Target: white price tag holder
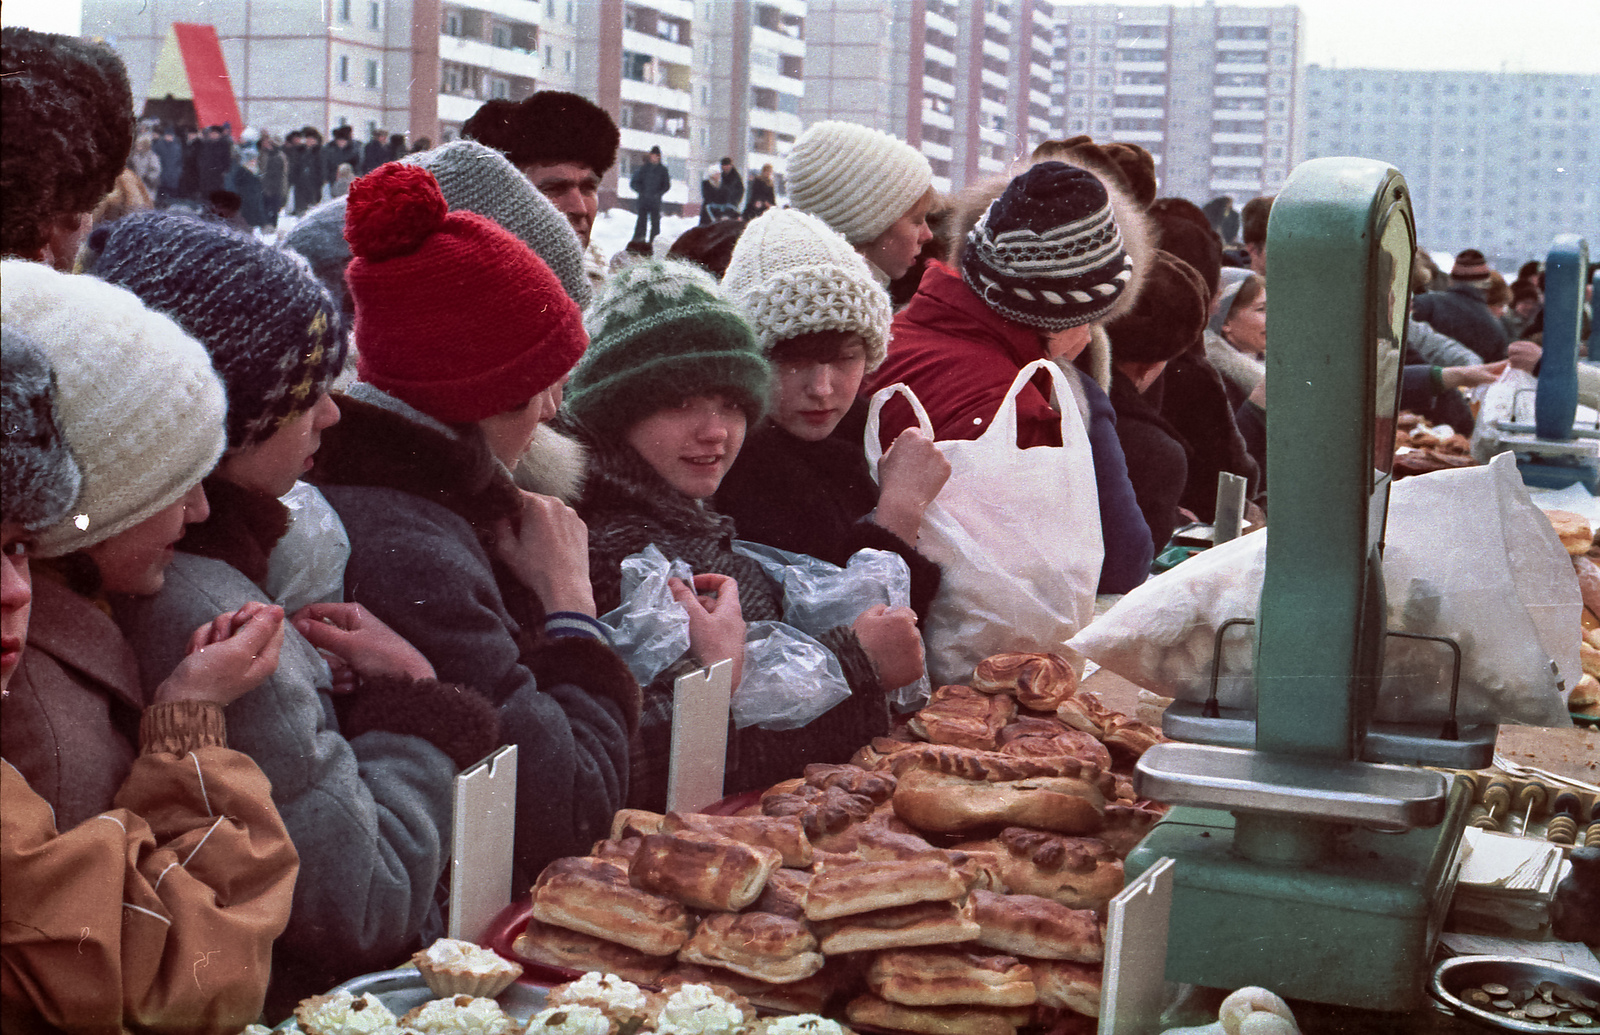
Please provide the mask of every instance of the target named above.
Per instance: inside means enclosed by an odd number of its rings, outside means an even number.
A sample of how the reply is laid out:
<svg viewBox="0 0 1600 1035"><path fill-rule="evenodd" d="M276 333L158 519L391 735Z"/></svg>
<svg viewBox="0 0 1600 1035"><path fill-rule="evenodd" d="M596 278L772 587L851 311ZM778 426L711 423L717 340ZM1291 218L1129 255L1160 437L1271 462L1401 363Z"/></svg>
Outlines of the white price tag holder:
<svg viewBox="0 0 1600 1035"><path fill-rule="evenodd" d="M728 722L732 689L732 660L722 660L709 667L680 677L675 683L669 771L666 806L668 811L692 811L701 809L723 797Z"/></svg>
<svg viewBox="0 0 1600 1035"><path fill-rule="evenodd" d="M517 777L517 746L507 744L459 774L455 779L448 936L478 943L493 920L511 901Z"/></svg>
<svg viewBox="0 0 1600 1035"><path fill-rule="evenodd" d="M1101 1009L1097 1035L1154 1035L1161 1030L1160 1018L1166 1006L1165 970L1171 905L1174 859L1163 857L1112 899L1109 905Z"/></svg>

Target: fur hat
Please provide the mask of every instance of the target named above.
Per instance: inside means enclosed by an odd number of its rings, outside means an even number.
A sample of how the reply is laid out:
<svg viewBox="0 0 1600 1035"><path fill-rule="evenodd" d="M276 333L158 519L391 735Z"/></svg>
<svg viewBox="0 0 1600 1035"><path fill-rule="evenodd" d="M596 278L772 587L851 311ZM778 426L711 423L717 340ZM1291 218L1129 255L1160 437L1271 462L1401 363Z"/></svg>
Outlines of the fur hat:
<svg viewBox="0 0 1600 1035"><path fill-rule="evenodd" d="M1105 185L1092 172L1059 162L1049 161L1036 164L1014 179L973 228L961 258L963 280L993 311L1016 323L1050 332L1093 322L1109 314L1133 277L1133 263L1125 251Z"/></svg>
<svg viewBox="0 0 1600 1035"><path fill-rule="evenodd" d="M614 164L621 134L609 113L578 94L560 91L538 91L519 103L493 99L482 106L463 126L462 135L504 153L518 170L533 164L580 163L602 176Z"/></svg>
<svg viewBox="0 0 1600 1035"><path fill-rule="evenodd" d="M1199 341L1206 326L1209 314L1210 295L1200 274L1189 264L1164 250L1159 250L1147 275L1146 287L1132 310L1106 325L1114 359L1132 362L1153 363L1172 359Z"/></svg>
<svg viewBox="0 0 1600 1035"><path fill-rule="evenodd" d="M17 523L30 530L41 529L63 518L77 498L81 484L81 471L67 446L55 416L56 403L54 372L35 341L22 331L8 324L0 327L0 423L4 430L3 465L0 469L0 500L6 523Z"/></svg>
<svg viewBox="0 0 1600 1035"><path fill-rule="evenodd" d="M636 263L612 276L586 317L591 341L585 357L572 374L565 391L565 408L588 430L600 436L620 437L639 420L696 395L722 394L744 410L752 426L763 416L769 387L769 366L747 321L721 296L716 282L702 268L686 262L652 259Z"/></svg>
<svg viewBox="0 0 1600 1035"><path fill-rule="evenodd" d="M1148 207L1148 212L1157 225L1160 248L1185 261L1199 273L1206 285L1208 302L1216 294L1222 263L1222 247L1220 239L1201 209L1186 199L1171 197L1158 199Z"/></svg>
<svg viewBox="0 0 1600 1035"><path fill-rule="evenodd" d="M702 267L719 279L725 274L738 241L748 225L744 219L723 219L689 228L672 243L668 251L668 257L690 261Z"/></svg>
<svg viewBox="0 0 1600 1035"><path fill-rule="evenodd" d="M775 343L809 333L828 330L854 331L864 338L868 371L877 368L885 357L891 316L888 296L874 278L866 262L844 238L815 217L794 209L771 209L751 222L735 247L723 284L723 292L750 320L763 351L770 353Z"/></svg>
<svg viewBox="0 0 1600 1035"><path fill-rule="evenodd" d="M522 242L488 218L467 211L450 212L432 174L416 166L392 162L357 180L347 198L345 235L354 256L345 273L354 303L358 378L445 423L472 423L523 405L561 378L584 352L585 342L580 311L544 262Z"/></svg>
<svg viewBox="0 0 1600 1035"><path fill-rule="evenodd" d="M228 448L242 449L270 438L284 421L312 407L343 368L346 347L335 302L304 261L215 222L199 220L177 211L137 213L96 229L89 243L94 262L88 271L139 296L147 306L170 317L207 349L228 393Z"/></svg>
<svg viewBox="0 0 1600 1035"><path fill-rule="evenodd" d="M463 210L486 216L517 237L547 264L580 309L587 308L592 299L592 289L583 268L583 249L569 220L500 153L474 140L456 140L432 150L408 155L400 161L416 164L432 173L451 211Z"/></svg>
<svg viewBox="0 0 1600 1035"><path fill-rule="evenodd" d="M1450 275L1453 280L1481 284L1488 284L1492 270L1481 251L1469 248L1462 251L1456 256Z"/></svg>
<svg viewBox="0 0 1600 1035"><path fill-rule="evenodd" d="M794 144L789 156L786 176L792 206L816 216L856 246L872 242L928 192L932 184L932 170L928 159L910 145L886 133L854 123L830 120L811 125Z"/></svg>
<svg viewBox="0 0 1600 1035"><path fill-rule="evenodd" d="M1148 207L1156 196L1158 187L1154 159L1150 152L1136 144L1113 142L1102 145L1096 144L1091 136L1079 135L1062 140L1049 140L1039 145L1032 154L1032 162L1061 161L1088 167L1103 177L1109 176L1115 179L1141 207Z"/></svg>
<svg viewBox="0 0 1600 1035"><path fill-rule="evenodd" d="M83 475L82 491L71 515L46 529L39 535L38 556L51 557L90 547L130 528L177 501L212 470L224 450L225 393L207 352L169 318L146 308L134 294L90 276L62 274L39 263L9 260L0 264L0 316L6 327L32 335L55 370L59 388L57 420Z"/></svg>

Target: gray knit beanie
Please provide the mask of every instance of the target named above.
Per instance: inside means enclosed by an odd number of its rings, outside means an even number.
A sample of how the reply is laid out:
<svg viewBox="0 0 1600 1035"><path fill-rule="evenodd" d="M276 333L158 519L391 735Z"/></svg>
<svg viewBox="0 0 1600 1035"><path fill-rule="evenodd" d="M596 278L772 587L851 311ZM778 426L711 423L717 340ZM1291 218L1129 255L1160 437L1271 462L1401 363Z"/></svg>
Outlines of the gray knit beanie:
<svg viewBox="0 0 1600 1035"><path fill-rule="evenodd" d="M928 192L932 184L932 168L927 158L911 146L889 134L854 123L830 120L814 124L796 141L789 156L786 177L792 206L818 217L856 246L872 242Z"/></svg>
<svg viewBox="0 0 1600 1035"><path fill-rule="evenodd" d="M65 441L55 416L55 382L52 368L32 337L8 325L0 327L0 422L4 432L3 462L0 466L0 507L6 524L16 523L33 532L62 519L77 498L81 484L81 472Z"/></svg>

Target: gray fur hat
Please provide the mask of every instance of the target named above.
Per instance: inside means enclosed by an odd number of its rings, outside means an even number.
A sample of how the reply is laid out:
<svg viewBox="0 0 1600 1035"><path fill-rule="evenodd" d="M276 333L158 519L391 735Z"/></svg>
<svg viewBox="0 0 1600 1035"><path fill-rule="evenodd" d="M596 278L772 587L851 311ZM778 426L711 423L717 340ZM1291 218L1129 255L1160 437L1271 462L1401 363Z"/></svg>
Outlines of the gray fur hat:
<svg viewBox="0 0 1600 1035"><path fill-rule="evenodd" d="M3 462L0 466L0 502L6 524L16 522L31 531L46 527L61 519L76 501L81 485L81 474L55 418L55 374L33 337L8 326L0 328L0 381L0 421L4 430Z"/></svg>

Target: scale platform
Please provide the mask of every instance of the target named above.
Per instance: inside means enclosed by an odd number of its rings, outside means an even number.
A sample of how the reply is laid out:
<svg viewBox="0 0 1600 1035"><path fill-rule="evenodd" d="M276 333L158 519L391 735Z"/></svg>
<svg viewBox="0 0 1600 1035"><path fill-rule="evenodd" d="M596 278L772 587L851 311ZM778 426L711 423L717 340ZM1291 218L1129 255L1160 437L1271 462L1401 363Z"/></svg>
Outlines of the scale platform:
<svg viewBox="0 0 1600 1035"><path fill-rule="evenodd" d="M1392 834L1350 826L1334 835L1331 849L1316 859L1271 870L1234 852L1235 816L1226 810L1175 806L1125 861L1128 879L1135 879L1163 856L1175 859L1172 915L1184 921L1169 928L1166 979L1229 989L1259 983L1269 974L1272 990L1284 997L1388 1011L1407 1011L1422 1006L1435 943L1455 887L1471 790L1456 780L1447 797L1444 819L1436 826ZM1284 952L1284 941L1292 941L1295 951Z"/></svg>

